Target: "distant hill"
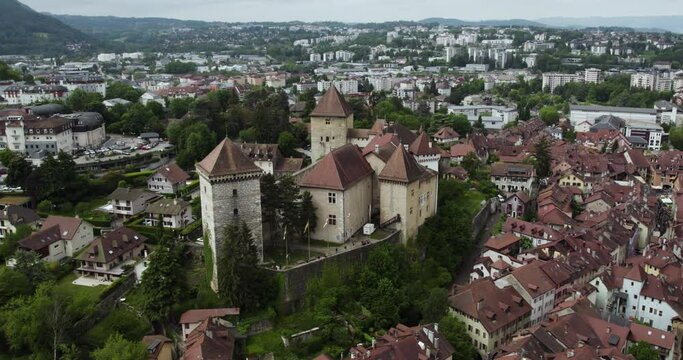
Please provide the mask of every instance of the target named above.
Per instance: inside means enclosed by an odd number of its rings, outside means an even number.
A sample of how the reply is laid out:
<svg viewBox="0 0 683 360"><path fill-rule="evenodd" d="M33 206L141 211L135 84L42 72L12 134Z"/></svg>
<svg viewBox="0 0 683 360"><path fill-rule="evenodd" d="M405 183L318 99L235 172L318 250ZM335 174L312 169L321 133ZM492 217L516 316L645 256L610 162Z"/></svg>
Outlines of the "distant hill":
<svg viewBox="0 0 683 360"><path fill-rule="evenodd" d="M183 20L164 18L135 18L107 16L90 16L68 15L50 15L72 27L85 33L99 36L132 32L149 31L156 31L177 28L189 28L206 27L213 23L203 21Z"/></svg>
<svg viewBox="0 0 683 360"><path fill-rule="evenodd" d="M54 18L37 12L16 0L0 0L0 54L43 54L47 55L59 52L65 52L67 44L86 43L91 39L89 37Z"/></svg>
<svg viewBox="0 0 683 360"><path fill-rule="evenodd" d="M679 33L683 33L683 15L673 15L671 16L644 16L622 17L583 17L579 18L561 17L553 17L537 19L537 21L546 24L550 26L583 28L588 27L624 27L643 30L647 29L655 31L667 31Z"/></svg>
<svg viewBox="0 0 683 360"><path fill-rule="evenodd" d="M428 18L418 21L421 23L427 24L432 23L448 26L504 26L537 27L547 27L547 25L539 22L528 20L520 19L498 20L469 21L450 18Z"/></svg>

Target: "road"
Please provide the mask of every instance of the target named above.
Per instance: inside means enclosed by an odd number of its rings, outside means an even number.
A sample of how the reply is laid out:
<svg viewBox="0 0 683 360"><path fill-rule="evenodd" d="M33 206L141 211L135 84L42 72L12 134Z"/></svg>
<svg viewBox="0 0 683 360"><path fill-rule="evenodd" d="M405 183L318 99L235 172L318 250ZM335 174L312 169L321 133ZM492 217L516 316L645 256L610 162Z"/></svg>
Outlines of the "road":
<svg viewBox="0 0 683 360"><path fill-rule="evenodd" d="M480 256L483 245L490 236L498 220L502 214L499 210L490 217L485 227L480 235L479 240L475 246L470 256L466 257L463 261L459 270L454 279L456 284L465 284L469 283L469 279L472 268L476 259Z"/></svg>

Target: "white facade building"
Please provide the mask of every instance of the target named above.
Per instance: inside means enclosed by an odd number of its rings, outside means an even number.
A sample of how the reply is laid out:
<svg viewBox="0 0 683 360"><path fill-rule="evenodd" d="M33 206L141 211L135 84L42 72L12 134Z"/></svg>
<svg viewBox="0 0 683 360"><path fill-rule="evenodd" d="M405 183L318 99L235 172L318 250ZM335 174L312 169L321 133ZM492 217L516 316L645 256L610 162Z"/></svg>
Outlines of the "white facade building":
<svg viewBox="0 0 683 360"><path fill-rule="evenodd" d="M542 77L542 87L543 91L547 91L551 93L558 87L563 86L571 82L579 82L584 80L584 76L576 74L550 73L544 73Z"/></svg>

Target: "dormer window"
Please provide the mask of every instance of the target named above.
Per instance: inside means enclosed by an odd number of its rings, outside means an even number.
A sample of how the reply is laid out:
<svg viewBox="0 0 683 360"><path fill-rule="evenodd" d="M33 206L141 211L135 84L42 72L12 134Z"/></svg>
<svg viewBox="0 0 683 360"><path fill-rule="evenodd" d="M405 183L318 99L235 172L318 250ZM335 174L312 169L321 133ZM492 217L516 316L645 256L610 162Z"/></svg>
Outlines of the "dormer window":
<svg viewBox="0 0 683 360"><path fill-rule="evenodd" d="M331 124L331 120L328 118L329 119L325 119L325 123L326 125L330 125Z"/></svg>

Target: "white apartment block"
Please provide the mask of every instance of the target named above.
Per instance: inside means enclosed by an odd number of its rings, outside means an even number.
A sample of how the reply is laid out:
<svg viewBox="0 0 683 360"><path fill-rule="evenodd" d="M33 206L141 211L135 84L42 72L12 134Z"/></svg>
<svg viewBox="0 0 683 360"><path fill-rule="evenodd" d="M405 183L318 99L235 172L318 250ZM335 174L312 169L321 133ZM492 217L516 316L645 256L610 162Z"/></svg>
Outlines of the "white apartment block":
<svg viewBox="0 0 683 360"><path fill-rule="evenodd" d="M654 89L655 81L655 75L650 73L636 73L631 75L630 87L633 88L647 89L651 90Z"/></svg>
<svg viewBox="0 0 683 360"><path fill-rule="evenodd" d="M337 61L344 62L349 62L353 60L354 53L349 51L340 50L335 52L335 57Z"/></svg>
<svg viewBox="0 0 683 360"><path fill-rule="evenodd" d="M569 83L574 82L579 82L584 80L584 76L576 74L550 73L544 73L542 77L542 87L543 91L548 91L551 93L558 87L563 86Z"/></svg>
<svg viewBox="0 0 683 360"><path fill-rule="evenodd" d="M587 68L589 69L585 69L584 80L585 83L591 83L596 84L602 82L602 70L594 68Z"/></svg>
<svg viewBox="0 0 683 360"><path fill-rule="evenodd" d="M390 92L393 90L394 81L393 78L389 77L371 77L373 78L369 78L369 81L372 86L374 91L377 92L381 91Z"/></svg>
<svg viewBox="0 0 683 360"><path fill-rule="evenodd" d="M3 96L8 105L30 105L37 102L47 102L57 100L64 100L67 98L69 90L63 86L51 85L12 85L5 88L3 92Z"/></svg>
<svg viewBox="0 0 683 360"><path fill-rule="evenodd" d="M358 92L358 80L354 79L347 79L345 80L334 80L333 82L334 86L338 89L340 93L345 94L357 94Z"/></svg>

